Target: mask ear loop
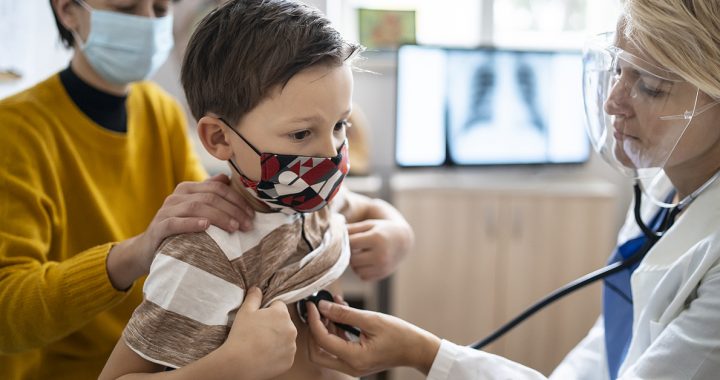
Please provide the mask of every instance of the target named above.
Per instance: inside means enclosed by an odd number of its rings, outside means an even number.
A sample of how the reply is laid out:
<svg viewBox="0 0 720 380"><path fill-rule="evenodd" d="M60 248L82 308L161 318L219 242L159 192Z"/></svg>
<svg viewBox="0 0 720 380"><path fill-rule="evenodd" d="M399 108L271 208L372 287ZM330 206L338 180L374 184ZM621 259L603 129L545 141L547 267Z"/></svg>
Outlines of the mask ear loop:
<svg viewBox="0 0 720 380"><path fill-rule="evenodd" d="M79 5L85 9L89 12L92 12L93 8L83 0L74 0L75 3Z"/></svg>
<svg viewBox="0 0 720 380"><path fill-rule="evenodd" d="M218 119L220 120L231 130L247 144L258 156L262 157L262 154L246 139L237 131L233 128L230 125L224 118L219 117ZM258 182L252 180L242 173L239 168L236 164L232 159L228 159L228 161L236 172L249 184L255 184Z"/></svg>
<svg viewBox="0 0 720 380"><path fill-rule="evenodd" d="M81 51L85 49L85 44L77 31L73 30L69 30L71 34L72 34L75 41L77 42L78 46ZM84 9L93 16L92 15L93 8L83 0L74 0L75 3L80 6Z"/></svg>
<svg viewBox="0 0 720 380"><path fill-rule="evenodd" d="M233 128L230 125L224 118L217 118L220 120L231 130L247 144L258 156L262 156L261 152L255 147L245 138L237 131Z"/></svg>
<svg viewBox="0 0 720 380"><path fill-rule="evenodd" d="M82 51L85 49L85 44L79 34L74 30L70 30L71 34L72 34L75 41L77 42L79 50Z"/></svg>

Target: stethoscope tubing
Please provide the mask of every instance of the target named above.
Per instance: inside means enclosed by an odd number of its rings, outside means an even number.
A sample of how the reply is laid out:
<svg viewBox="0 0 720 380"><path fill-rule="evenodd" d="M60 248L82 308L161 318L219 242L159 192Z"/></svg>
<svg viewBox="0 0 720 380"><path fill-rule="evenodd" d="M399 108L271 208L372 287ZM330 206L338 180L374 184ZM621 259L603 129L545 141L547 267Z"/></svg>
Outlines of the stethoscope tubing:
<svg viewBox="0 0 720 380"><path fill-rule="evenodd" d="M640 262L652 247L672 225L681 208L676 206L668 213L667 218L662 224L658 232L652 231L642 220L640 210L642 194L640 184L636 183L634 187L635 202L634 209L634 216L637 224L647 239L636 253L624 260L613 263L581 277L559 288L535 303L520 314L484 338L468 346L480 350L493 342L536 313L557 300L588 285L628 268L635 264Z"/></svg>

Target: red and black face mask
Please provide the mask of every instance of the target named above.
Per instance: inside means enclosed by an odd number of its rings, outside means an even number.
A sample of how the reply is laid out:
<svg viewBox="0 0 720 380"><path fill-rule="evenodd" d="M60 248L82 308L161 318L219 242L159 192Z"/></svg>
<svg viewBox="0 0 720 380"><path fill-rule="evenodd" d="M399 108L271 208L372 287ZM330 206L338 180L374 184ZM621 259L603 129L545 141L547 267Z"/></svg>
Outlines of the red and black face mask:
<svg viewBox="0 0 720 380"><path fill-rule="evenodd" d="M240 176L243 185L255 191L256 197L275 209L279 209L285 212L293 211L307 213L317 211L329 203L338 192L343 180L349 171L348 148L347 139L342 143L335 157L319 157L279 154L261 152L256 148L236 130L223 120L254 152L260 156L261 168L261 177L259 181L254 181L246 177L232 160L228 161Z"/></svg>

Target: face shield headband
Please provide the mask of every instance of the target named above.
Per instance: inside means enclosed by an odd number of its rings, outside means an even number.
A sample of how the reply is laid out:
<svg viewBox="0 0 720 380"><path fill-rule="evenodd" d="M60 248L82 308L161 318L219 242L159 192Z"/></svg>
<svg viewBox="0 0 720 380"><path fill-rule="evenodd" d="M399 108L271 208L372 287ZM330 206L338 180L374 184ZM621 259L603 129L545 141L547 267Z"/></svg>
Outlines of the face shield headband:
<svg viewBox="0 0 720 380"><path fill-rule="evenodd" d="M671 72L614 45L618 42L615 33L605 33L587 43L583 53L583 90L587 131L594 149L609 164L628 177L637 179L654 178L670 161L675 148L693 119L720 102L710 100L701 102L699 89Z"/></svg>

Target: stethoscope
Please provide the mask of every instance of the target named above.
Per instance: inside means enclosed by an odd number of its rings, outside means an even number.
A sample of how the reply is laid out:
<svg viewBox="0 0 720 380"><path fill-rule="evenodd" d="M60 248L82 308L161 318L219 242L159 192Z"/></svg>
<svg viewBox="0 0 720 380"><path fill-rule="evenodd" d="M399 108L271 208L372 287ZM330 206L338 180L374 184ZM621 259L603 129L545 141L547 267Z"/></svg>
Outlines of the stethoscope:
<svg viewBox="0 0 720 380"><path fill-rule="evenodd" d="M615 262L579 278L554 291L531 306L514 318L483 339L468 346L479 350L493 342L536 313L550 304L567 295L590 284L626 269L640 262L649 251L672 226L680 213L684 210L703 192L720 177L720 172L717 172L701 186L670 209L664 216L657 231L654 231L645 224L641 216L641 205L643 190L640 181L636 181L633 187L635 200L634 207L634 219L646 238L645 242L635 254L623 260Z"/></svg>
<svg viewBox="0 0 720 380"><path fill-rule="evenodd" d="M554 291L531 306L517 316L483 339L468 346L479 350L496 340L533 315L542 309L561 298L592 283L628 268L642 260L646 254L673 224L676 217L691 202L686 202L681 209L679 204L666 213L658 231L654 231L646 225L642 219L641 214L642 188L638 181L634 186L635 203L634 208L634 218L643 233L647 238L645 242L636 253L624 260L615 262L575 280ZM307 313L306 302L313 302L317 305L321 300L334 302L332 294L326 290L322 290L296 303L297 314L303 322L307 323ZM334 323L338 327L357 338L361 334L360 330L354 327L339 323Z"/></svg>

